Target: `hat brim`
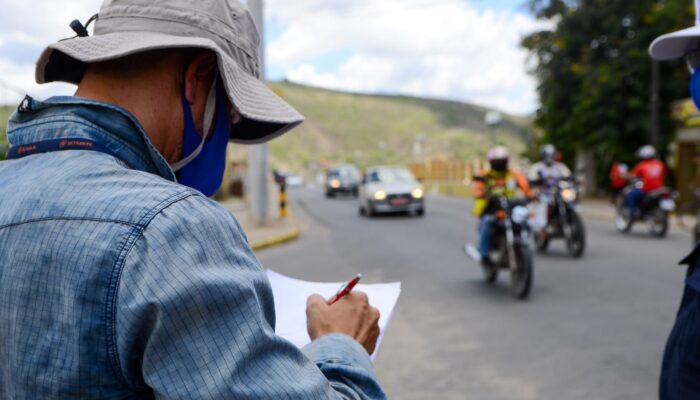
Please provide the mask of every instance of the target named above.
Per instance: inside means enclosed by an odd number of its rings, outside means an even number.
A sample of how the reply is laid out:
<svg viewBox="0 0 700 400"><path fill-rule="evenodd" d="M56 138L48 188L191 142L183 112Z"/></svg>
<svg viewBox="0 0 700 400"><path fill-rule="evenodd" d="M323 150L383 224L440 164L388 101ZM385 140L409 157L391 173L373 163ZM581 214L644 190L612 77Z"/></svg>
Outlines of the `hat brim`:
<svg viewBox="0 0 700 400"><path fill-rule="evenodd" d="M700 25L663 35L655 39L649 47L649 53L652 58L659 60L670 60L680 58L687 54L689 51L697 49L700 44Z"/></svg>
<svg viewBox="0 0 700 400"><path fill-rule="evenodd" d="M217 54L220 74L225 86L230 102L242 116L242 120L232 131L230 141L247 144L254 144L266 142L281 135L303 122L303 116L278 96L262 82L242 69L236 61L222 51L211 39L179 36L149 32L120 32L65 40L49 45L43 52L37 62L35 76L37 83L60 81L78 84L82 78L88 64L116 59L134 54L152 50L182 48L200 48L212 50Z"/></svg>

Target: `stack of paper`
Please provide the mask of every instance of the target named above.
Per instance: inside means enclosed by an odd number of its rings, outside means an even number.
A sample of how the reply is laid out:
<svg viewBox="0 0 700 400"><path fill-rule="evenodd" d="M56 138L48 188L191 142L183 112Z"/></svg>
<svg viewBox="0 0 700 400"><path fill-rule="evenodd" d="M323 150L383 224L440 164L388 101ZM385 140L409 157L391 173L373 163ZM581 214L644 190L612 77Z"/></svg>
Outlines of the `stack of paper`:
<svg viewBox="0 0 700 400"><path fill-rule="evenodd" d="M311 341L308 335L306 320L306 306L307 298L312 294L319 294L327 299L333 295L343 283L323 283L298 280L282 275L271 270L266 270L273 291L276 314L276 333L293 343L301 349ZM370 304L380 310L380 318L379 322L380 334L375 351L372 355L373 360L376 354L401 291L401 286L400 282L381 284L358 284L354 290L365 292L368 296Z"/></svg>

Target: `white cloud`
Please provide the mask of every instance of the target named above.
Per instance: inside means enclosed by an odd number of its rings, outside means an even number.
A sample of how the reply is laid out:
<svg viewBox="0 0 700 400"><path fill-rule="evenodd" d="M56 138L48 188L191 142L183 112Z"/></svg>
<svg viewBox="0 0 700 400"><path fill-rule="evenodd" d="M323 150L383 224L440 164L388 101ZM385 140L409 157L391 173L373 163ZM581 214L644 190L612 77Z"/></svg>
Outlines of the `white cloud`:
<svg viewBox="0 0 700 400"><path fill-rule="evenodd" d="M35 1L18 1L4 2L0 16L0 80L11 86L9 89L0 84L0 103L16 103L27 93L40 98L58 94L71 94L76 87L66 84L55 84L37 85L34 81L34 63L45 46L60 39L75 35L68 26L73 19L78 19L84 22L99 9L102 0L37 0Z"/></svg>
<svg viewBox="0 0 700 400"><path fill-rule="evenodd" d="M287 71L287 78L293 81L337 89L368 92L384 92L446 98L477 102L516 113L530 113L537 107L534 81L525 71L526 52L518 46L522 36L544 26L528 16L511 11L482 11L462 0L359 0L351 2L320 0L268 0L267 13L286 28L267 48L267 60L278 70ZM323 70L313 64L331 52L340 49L346 49L353 55L333 71Z"/></svg>
<svg viewBox="0 0 700 400"><path fill-rule="evenodd" d="M524 72L525 52L518 47L522 35L539 27L538 23L528 16L510 11L482 11L462 0L266 0L266 14L284 27L284 32L267 48L268 62L286 73L290 80L331 88L354 91L395 93L446 98L477 102L518 113L532 112L537 106L533 79ZM6 2L0 15L0 80L38 97L56 94L70 94L74 88L69 85L35 85L34 80L34 62L45 45L73 34L67 24L74 19L86 20L100 8L101 0L37 0ZM349 58L331 70L318 62L326 55L342 49L350 54ZM18 101L22 94L0 89L0 101Z"/></svg>

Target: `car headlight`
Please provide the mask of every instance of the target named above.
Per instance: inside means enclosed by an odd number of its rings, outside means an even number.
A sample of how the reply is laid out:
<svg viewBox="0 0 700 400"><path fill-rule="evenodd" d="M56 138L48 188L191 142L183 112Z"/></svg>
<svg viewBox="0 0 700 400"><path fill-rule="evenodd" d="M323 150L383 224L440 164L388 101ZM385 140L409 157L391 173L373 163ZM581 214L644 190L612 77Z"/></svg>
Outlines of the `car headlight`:
<svg viewBox="0 0 700 400"><path fill-rule="evenodd" d="M424 194L422 189L420 188L415 188L411 193L412 197L418 199L422 198Z"/></svg>
<svg viewBox="0 0 700 400"><path fill-rule="evenodd" d="M339 188L341 185L340 181L336 179L334 179L330 181L330 186L335 189Z"/></svg>
<svg viewBox="0 0 700 400"><path fill-rule="evenodd" d="M567 202L572 202L576 200L576 192L573 188L568 188L561 191L561 195L563 200Z"/></svg>
<svg viewBox="0 0 700 400"><path fill-rule="evenodd" d="M381 201L386 199L387 198L387 194L386 192L382 190L377 190L373 195L374 200Z"/></svg>
<svg viewBox="0 0 700 400"><path fill-rule="evenodd" d="M511 218L513 222L517 224L521 224L525 222L528 218L529 217L529 213L528 209L522 206L517 206L512 209Z"/></svg>

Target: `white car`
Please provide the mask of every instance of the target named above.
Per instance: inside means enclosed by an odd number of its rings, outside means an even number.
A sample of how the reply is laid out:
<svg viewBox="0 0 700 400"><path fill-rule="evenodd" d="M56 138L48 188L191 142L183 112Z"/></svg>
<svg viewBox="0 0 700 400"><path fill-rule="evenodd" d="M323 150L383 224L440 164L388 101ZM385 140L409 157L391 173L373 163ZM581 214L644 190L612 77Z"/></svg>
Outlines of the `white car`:
<svg viewBox="0 0 700 400"><path fill-rule="evenodd" d="M407 168L398 166L382 166L369 168L366 172L359 190L359 214L372 216L382 213L402 212L423 217L425 212L424 197L424 191L421 185Z"/></svg>

